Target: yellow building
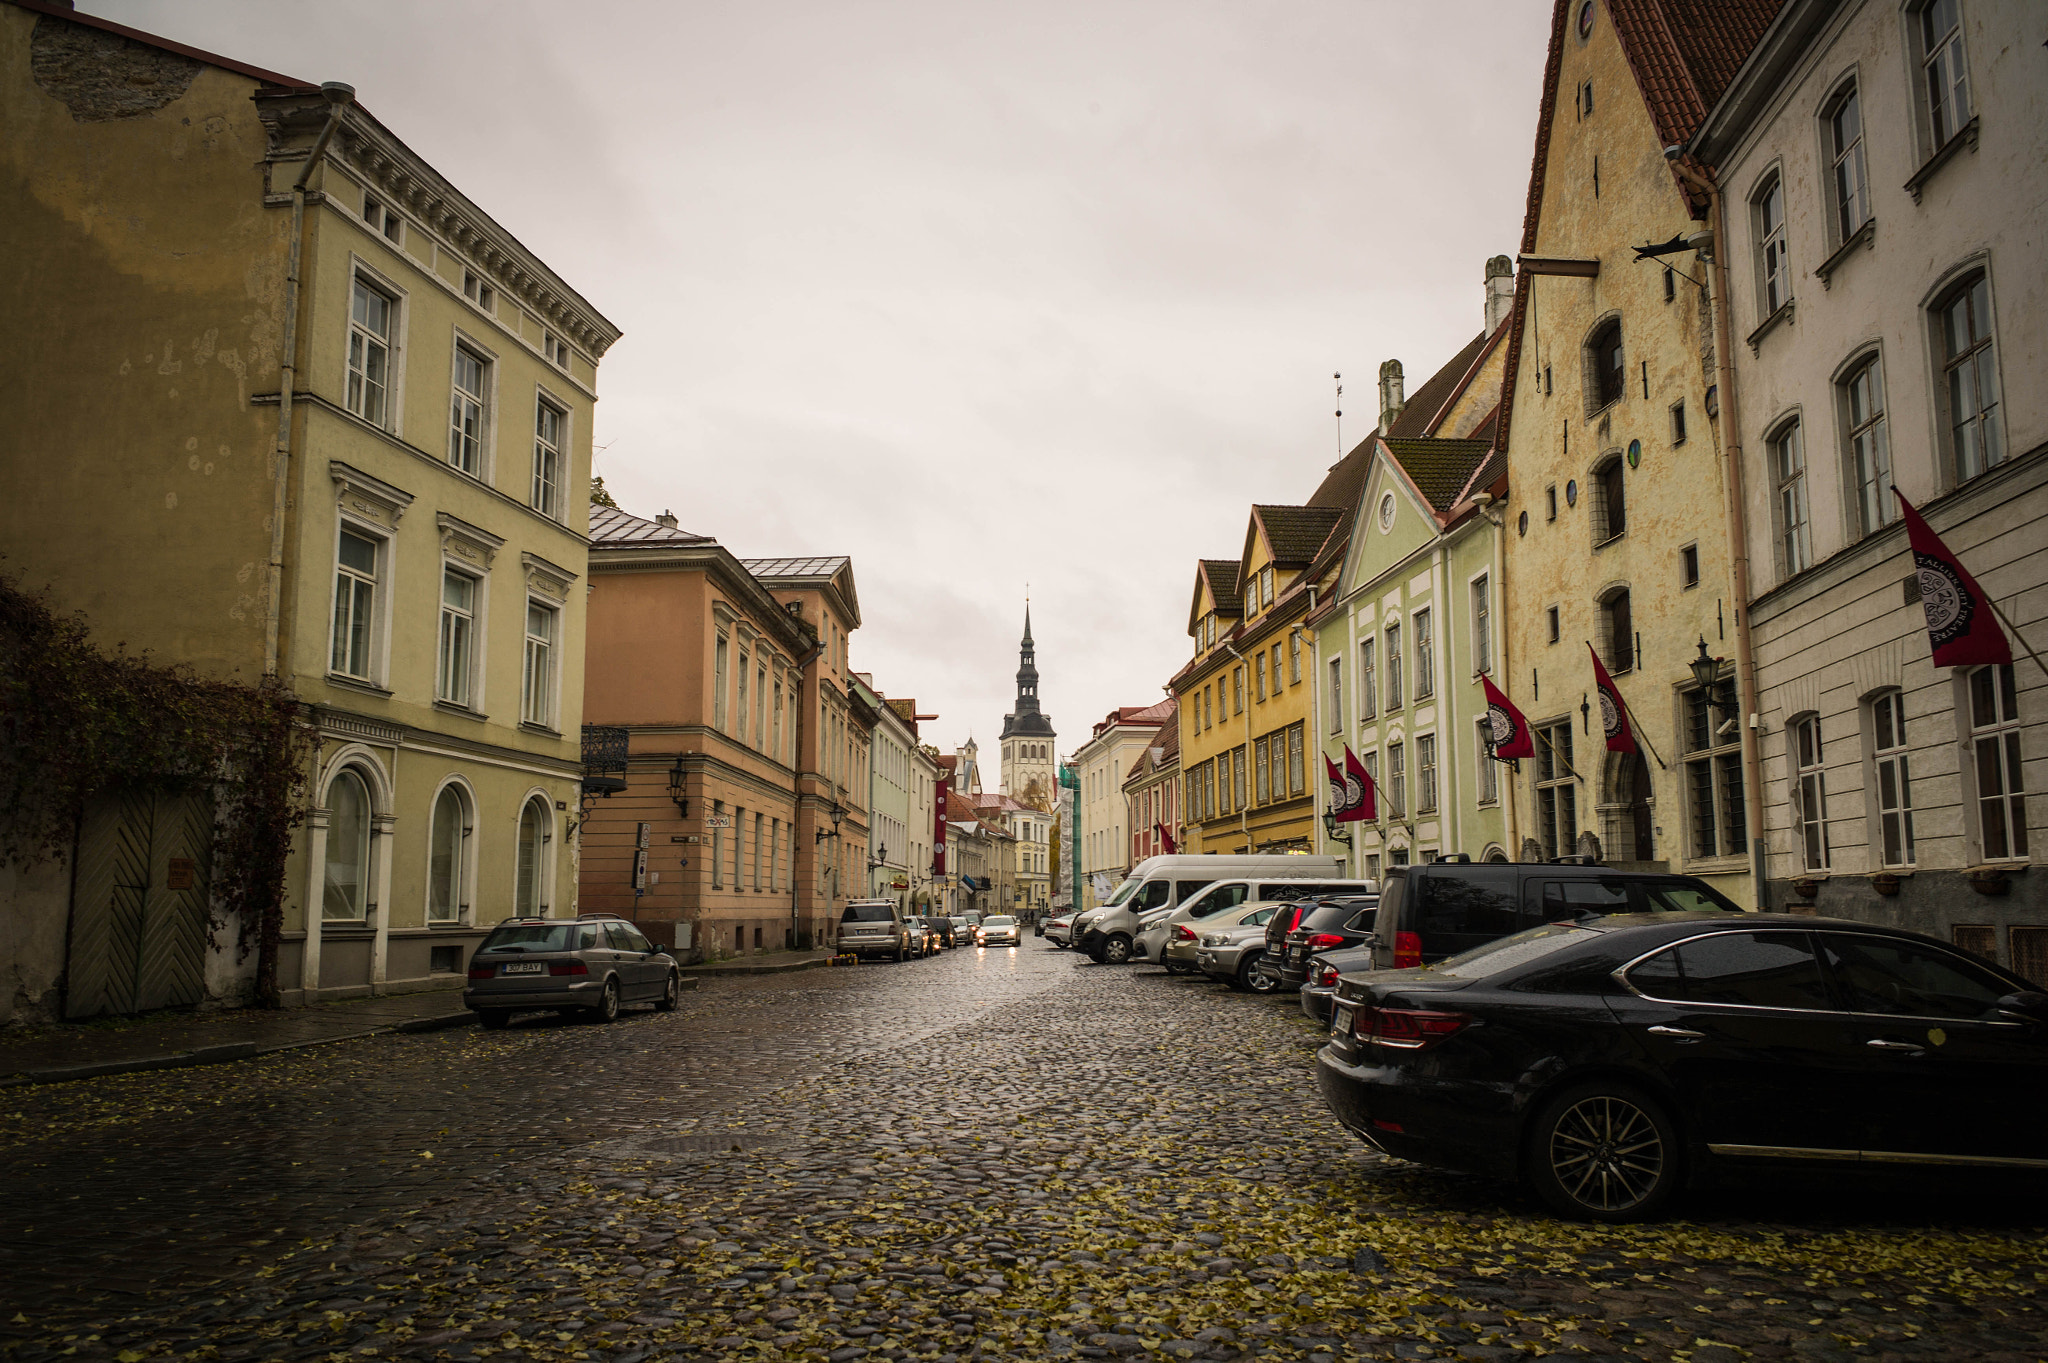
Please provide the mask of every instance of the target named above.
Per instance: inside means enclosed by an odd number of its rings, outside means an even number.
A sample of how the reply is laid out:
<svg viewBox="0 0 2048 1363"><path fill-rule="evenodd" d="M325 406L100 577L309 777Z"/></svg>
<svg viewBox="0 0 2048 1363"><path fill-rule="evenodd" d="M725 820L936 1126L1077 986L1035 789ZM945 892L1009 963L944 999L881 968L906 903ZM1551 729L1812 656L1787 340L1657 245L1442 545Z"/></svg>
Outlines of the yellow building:
<svg viewBox="0 0 2048 1363"><path fill-rule="evenodd" d="M1621 6L1558 3L1555 9L1503 394L1510 487L1503 598L1506 689L1536 730L1536 758L1522 762L1518 798L1524 858L1595 850L1608 862L1645 864L1707 876L1743 904L1757 903L1749 881L1753 737L1719 701L1729 684L1703 690L1690 667L1703 647L1709 660L1734 657L1743 606L1731 569L1712 319L1693 252L1639 258L1633 249L1701 233L1705 209L1664 150L1684 143L1760 34L1770 7L1735 7L1712 26L1672 23L1661 0ZM1610 751L1589 643L1613 678L1640 751Z"/></svg>
<svg viewBox="0 0 2048 1363"><path fill-rule="evenodd" d="M13 323L2 346L18 403L0 517L8 573L89 621L96 637L216 677L281 682L303 702L313 741L308 816L290 856L281 929L245 961L234 937L183 962L148 1001L194 1002L243 996L259 964L288 1001L460 983L469 948L505 915L574 913L589 459L597 363L619 332L563 280L338 86L321 88L51 6L0 6L0 154L8 161L0 246L12 272ZM114 922L107 901L29 907L111 927L95 951L151 953L154 926ZM155 834L100 810L81 832L82 873L107 845ZM123 1011L141 1004L117 990L67 1011Z"/></svg>

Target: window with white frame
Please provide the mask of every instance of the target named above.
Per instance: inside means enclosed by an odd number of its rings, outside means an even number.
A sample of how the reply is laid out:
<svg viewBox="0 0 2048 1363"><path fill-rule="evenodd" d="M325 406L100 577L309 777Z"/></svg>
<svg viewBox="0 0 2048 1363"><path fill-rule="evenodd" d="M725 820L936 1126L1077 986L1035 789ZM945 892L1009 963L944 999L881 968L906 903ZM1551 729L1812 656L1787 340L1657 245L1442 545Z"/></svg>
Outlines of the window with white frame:
<svg viewBox="0 0 2048 1363"><path fill-rule="evenodd" d="M475 655L475 623L480 585L475 577L444 566L438 636L436 698L447 703L467 707L471 702Z"/></svg>
<svg viewBox="0 0 2048 1363"><path fill-rule="evenodd" d="M766 751L767 715L769 695L766 666L757 659L755 678L756 712L752 744L757 751Z"/></svg>
<svg viewBox="0 0 2048 1363"><path fill-rule="evenodd" d="M1432 612L1427 608L1413 614L1415 655L1416 659L1414 697L1419 701L1434 694L1434 668Z"/></svg>
<svg viewBox="0 0 2048 1363"><path fill-rule="evenodd" d="M1573 854L1578 837L1575 776L1572 769L1573 733L1568 718L1537 729L1535 777L1539 838L1545 859Z"/></svg>
<svg viewBox="0 0 2048 1363"><path fill-rule="evenodd" d="M1957 479L1962 482L1980 474L2004 459L1999 427L2001 415L1988 293L1988 277L1980 271L1956 285L1936 308L1943 360L1945 411Z"/></svg>
<svg viewBox="0 0 2048 1363"><path fill-rule="evenodd" d="M1817 715L1809 715L1794 721L1791 727L1791 758L1794 765L1793 794L1793 811L1803 868L1810 872L1827 871L1832 859L1826 811L1825 777L1821 721Z"/></svg>
<svg viewBox="0 0 2048 1363"><path fill-rule="evenodd" d="M533 599L527 602L521 716L523 722L552 727L555 666L559 610Z"/></svg>
<svg viewBox="0 0 2048 1363"><path fill-rule="evenodd" d="M1491 619L1489 579L1483 575L1473 581L1471 588L1472 606L1474 671L1481 673L1490 673L1492 665L1491 650Z"/></svg>
<svg viewBox="0 0 2048 1363"><path fill-rule="evenodd" d="M547 893L548 852L553 832L553 812L540 796L527 800L521 811L518 828L515 867L515 915L523 917L547 915L549 897Z"/></svg>
<svg viewBox="0 0 2048 1363"><path fill-rule="evenodd" d="M1385 627L1386 688L1386 708L1391 711L1400 708L1403 702L1401 637L1401 626L1397 623Z"/></svg>
<svg viewBox="0 0 2048 1363"><path fill-rule="evenodd" d="M1896 501L1890 494L1891 475L1881 359L1873 353L1838 385L1847 443L1847 462L1855 510L1855 527L1862 535L1871 534L1896 518Z"/></svg>
<svg viewBox="0 0 2048 1363"><path fill-rule="evenodd" d="M474 823L461 786L451 783L442 788L432 810L429 844L427 921L438 923L462 921L467 918L469 895L466 852Z"/></svg>
<svg viewBox="0 0 2048 1363"><path fill-rule="evenodd" d="M1298 684L1302 678L1302 639L1299 631L1291 631L1289 637L1289 685Z"/></svg>
<svg viewBox="0 0 2048 1363"><path fill-rule="evenodd" d="M463 296L486 312L494 311L495 296L493 287L487 283L475 271L464 270Z"/></svg>
<svg viewBox="0 0 2048 1363"><path fill-rule="evenodd" d="M449 461L455 468L473 476L480 473L485 427L488 361L469 347L458 344L454 352L454 368L451 391L451 419Z"/></svg>
<svg viewBox="0 0 2048 1363"><path fill-rule="evenodd" d="M1414 739L1417 780L1417 813L1435 811L1438 801L1436 735L1419 735Z"/></svg>
<svg viewBox="0 0 2048 1363"><path fill-rule="evenodd" d="M727 637L720 634L716 639L714 655L713 702L713 727L723 732L726 724L726 705L729 647Z"/></svg>
<svg viewBox="0 0 2048 1363"><path fill-rule="evenodd" d="M1913 866L1916 856L1909 756L1902 691L1889 691L1878 696L1871 703L1871 730L1877 800L1879 863L1886 868Z"/></svg>
<svg viewBox="0 0 2048 1363"><path fill-rule="evenodd" d="M1342 733L1344 727L1343 706L1342 657L1336 657L1329 660L1329 731L1334 734Z"/></svg>
<svg viewBox="0 0 2048 1363"><path fill-rule="evenodd" d="M1404 743L1394 742L1387 745L1387 778L1382 791L1387 795L1390 816L1398 818L1406 815L1406 757Z"/></svg>
<svg viewBox="0 0 2048 1363"><path fill-rule="evenodd" d="M1963 45L1959 0L1932 0L1921 8L1914 26L1927 122L1927 154L1931 155L1955 137L1973 116Z"/></svg>
<svg viewBox="0 0 2048 1363"><path fill-rule="evenodd" d="M2028 855L2027 827L2018 720L2015 668L2010 664L1997 664L1980 668L1969 677L1971 738L1976 774L1978 830L1985 860L2020 858Z"/></svg>
<svg viewBox="0 0 2048 1363"><path fill-rule="evenodd" d="M1499 799L1499 778L1498 763L1492 755L1492 734L1489 724L1484 718L1477 722L1477 745L1476 791L1478 804L1485 805L1497 803Z"/></svg>
<svg viewBox="0 0 2048 1363"><path fill-rule="evenodd" d="M363 201L363 217L367 225L395 243L401 242L403 235L403 219L371 193L366 192Z"/></svg>
<svg viewBox="0 0 2048 1363"><path fill-rule="evenodd" d="M1852 81L1834 96L1824 112L1825 130L1830 179L1830 231L1833 244L1838 247L1852 239L1870 217L1860 101L1856 85Z"/></svg>
<svg viewBox="0 0 2048 1363"><path fill-rule="evenodd" d="M326 803L328 817L321 917L329 921L365 920L368 914L371 879L371 849L374 811L369 785L355 767L344 767L329 784Z"/></svg>
<svg viewBox="0 0 2048 1363"><path fill-rule="evenodd" d="M1780 175L1773 173L1754 201L1754 217L1757 240L1761 315L1768 318L1792 298L1792 281L1787 252L1783 181Z"/></svg>
<svg viewBox="0 0 2048 1363"><path fill-rule="evenodd" d="M1773 483L1779 565L1783 575L1789 576L1804 570L1811 564L1811 537L1802 431L1800 421L1793 419L1782 424L1767 440Z"/></svg>
<svg viewBox="0 0 2048 1363"><path fill-rule="evenodd" d="M1732 723L1722 723L1705 690L1693 686L1680 694L1684 718L1685 782L1690 832L1689 851L1694 859L1742 854L1747 842L1739 733Z"/></svg>
<svg viewBox="0 0 2048 1363"><path fill-rule="evenodd" d="M386 545L345 525L339 533L335 583L330 671L366 682L374 679L378 583Z"/></svg>
<svg viewBox="0 0 2048 1363"><path fill-rule="evenodd" d="M351 412L378 427L389 425L392 335L397 305L393 297L357 274L353 287L347 361L346 407Z"/></svg>
<svg viewBox="0 0 2048 1363"><path fill-rule="evenodd" d="M750 727L750 656L743 648L739 653L736 677L737 724L733 733L744 743Z"/></svg>
<svg viewBox="0 0 2048 1363"><path fill-rule="evenodd" d="M567 413L543 397L536 403L536 422L530 505L547 517L560 518L565 466L564 441Z"/></svg>

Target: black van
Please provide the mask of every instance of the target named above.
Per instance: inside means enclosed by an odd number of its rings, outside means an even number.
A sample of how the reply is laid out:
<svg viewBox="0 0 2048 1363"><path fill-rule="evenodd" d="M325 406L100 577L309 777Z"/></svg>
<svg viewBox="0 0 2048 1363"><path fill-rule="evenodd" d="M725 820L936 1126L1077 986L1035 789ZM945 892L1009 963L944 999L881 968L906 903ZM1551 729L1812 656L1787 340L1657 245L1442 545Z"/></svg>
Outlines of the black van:
<svg viewBox="0 0 2048 1363"><path fill-rule="evenodd" d="M1388 869L1383 883L1374 928L1374 969L1402 968L1429 964L1535 926L1589 916L1700 910L1737 913L1739 907L1697 877L1625 871L1597 865L1550 863L1479 863L1440 861Z"/></svg>

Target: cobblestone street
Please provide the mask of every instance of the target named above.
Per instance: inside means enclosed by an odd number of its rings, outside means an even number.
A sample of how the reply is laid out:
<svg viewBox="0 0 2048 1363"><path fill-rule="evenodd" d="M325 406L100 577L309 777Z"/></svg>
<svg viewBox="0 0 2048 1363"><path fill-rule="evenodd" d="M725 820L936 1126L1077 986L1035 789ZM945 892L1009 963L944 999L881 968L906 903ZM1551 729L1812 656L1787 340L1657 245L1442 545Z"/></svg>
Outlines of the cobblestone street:
<svg viewBox="0 0 2048 1363"><path fill-rule="evenodd" d="M386 1036L235 1064L12 1090L0 1104L6 1300L0 1336L12 1358L435 1359L927 1359L1087 1357L1469 1358L1603 1355L1718 1363L1739 1358L2037 1359L2048 1356L2043 1207L1999 1189L1779 1188L1690 1201L1671 1223L1618 1229L1555 1222L1513 1191L1376 1159L1327 1116L1313 1084L1314 1032L1288 1002L1235 995L1204 981L1094 965L1029 938L1017 951L958 950L928 961L707 982L672 1015L637 1012L610 1028L540 1016L503 1031Z"/></svg>

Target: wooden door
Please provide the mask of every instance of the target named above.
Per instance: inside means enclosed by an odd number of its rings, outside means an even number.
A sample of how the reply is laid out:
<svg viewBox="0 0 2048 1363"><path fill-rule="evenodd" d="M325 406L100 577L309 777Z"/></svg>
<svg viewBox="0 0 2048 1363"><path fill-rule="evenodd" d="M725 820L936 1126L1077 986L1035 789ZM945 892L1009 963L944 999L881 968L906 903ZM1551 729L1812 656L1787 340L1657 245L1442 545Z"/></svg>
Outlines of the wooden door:
<svg viewBox="0 0 2048 1363"><path fill-rule="evenodd" d="M95 802L82 821L67 956L66 1017L78 1018L108 1013L124 1014L194 1003L203 996L213 821L212 800L203 793L124 789Z"/></svg>

